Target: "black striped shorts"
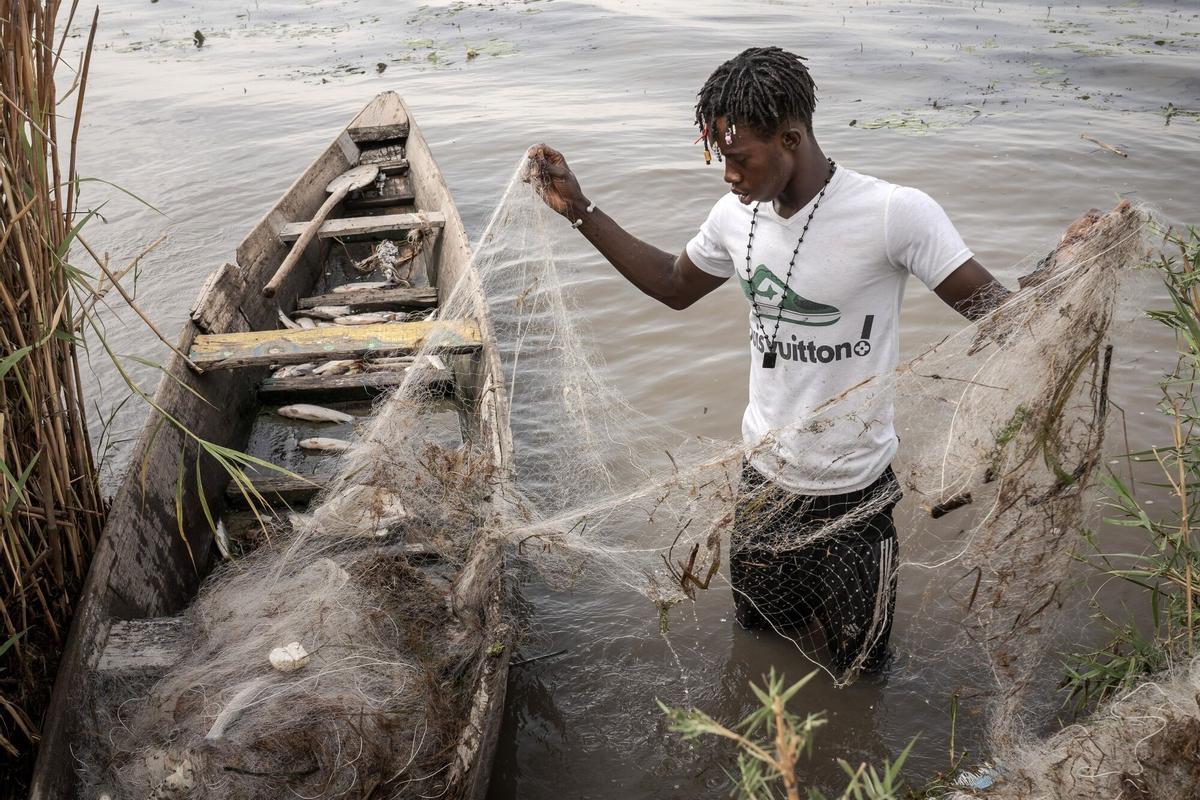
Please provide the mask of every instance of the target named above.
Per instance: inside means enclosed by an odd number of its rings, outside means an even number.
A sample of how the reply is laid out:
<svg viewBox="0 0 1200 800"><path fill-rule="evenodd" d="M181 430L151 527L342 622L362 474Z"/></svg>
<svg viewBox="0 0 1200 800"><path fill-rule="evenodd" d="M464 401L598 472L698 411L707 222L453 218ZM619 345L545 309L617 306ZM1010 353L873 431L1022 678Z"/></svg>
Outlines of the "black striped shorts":
<svg viewBox="0 0 1200 800"><path fill-rule="evenodd" d="M881 668L886 659L896 595L897 537L891 513L902 492L891 467L869 486L849 493L824 496L794 494L774 485L747 463L743 469L730 547L730 569L737 621L746 629L803 628L815 620L821 628L834 665L844 669L854 666L868 672Z"/></svg>

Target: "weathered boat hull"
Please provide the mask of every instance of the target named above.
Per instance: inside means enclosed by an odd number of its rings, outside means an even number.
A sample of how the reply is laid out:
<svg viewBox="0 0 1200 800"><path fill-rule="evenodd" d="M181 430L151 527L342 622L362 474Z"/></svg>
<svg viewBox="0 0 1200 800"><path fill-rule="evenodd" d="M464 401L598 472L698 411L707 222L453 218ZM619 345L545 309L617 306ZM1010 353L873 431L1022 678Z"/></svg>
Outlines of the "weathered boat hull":
<svg viewBox="0 0 1200 800"><path fill-rule="evenodd" d="M398 171L400 161L407 160L407 187L416 210L440 213L441 228L427 260L438 287L459 286L469 292L471 316L478 325L481 346L472 357L454 358L454 381L472 406L471 436L490 445L502 475L510 468L511 448L504 380L479 277L472 271L468 238L449 192L424 139L398 95L387 93L377 96L289 188L236 249L236 261L215 271L206 283L177 341L178 352L190 352L200 336L276 329L280 308L293 309L321 276L324 246L317 240L270 300L261 291L292 247L282 234L287 225L307 221L324 201L328 182L368 157ZM131 456L129 471L116 494L78 605L44 724L31 798L60 798L76 796L72 739L88 721L80 716L89 675L97 668L115 622L169 616L182 610L194 596L213 551L211 527L193 522L205 519L205 509L223 509L228 475L213 459L198 455L194 443L152 411ZM268 369L255 365L195 373L181 356L172 354L164 363L166 373L155 394L155 403L200 438L225 447L243 449L261 400L259 391ZM475 679L470 719L456 749L449 796L480 798L485 795L502 713L508 662L507 648L503 657L487 659ZM487 613L489 628L505 632L507 594L499 568ZM491 543L474 557L498 563L503 553ZM402 142L370 148L368 142Z"/></svg>

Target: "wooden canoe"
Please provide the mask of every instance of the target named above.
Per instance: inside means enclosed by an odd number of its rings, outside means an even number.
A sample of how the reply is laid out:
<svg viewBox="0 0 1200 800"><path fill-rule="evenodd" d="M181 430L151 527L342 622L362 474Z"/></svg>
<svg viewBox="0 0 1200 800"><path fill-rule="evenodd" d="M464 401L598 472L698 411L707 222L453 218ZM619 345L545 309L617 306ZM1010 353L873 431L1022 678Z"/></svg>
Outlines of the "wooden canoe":
<svg viewBox="0 0 1200 800"><path fill-rule="evenodd" d="M439 169L401 97L389 91L374 98L306 169L238 246L235 261L215 270L204 285L176 345L203 371L198 372L178 354L169 358L154 404L210 443L246 450L261 405L297 400L315 402L376 396L399 383L403 355L434 340L446 367L441 382L459 403L463 439L490 447L500 475L510 469L511 447L504 379L479 276L473 272L467 234ZM131 467L116 495L74 619L44 725L31 796L46 800L78 796L72 743L89 725L82 694L99 670L113 667L117 650L147 666L162 655L154 644L195 594L216 551L205 511L224 510L232 532L237 514L224 469L206 456L197 458L195 445L153 411L130 458ZM328 263L343 242L400 238L414 228L426 231L425 276L417 276L411 289L362 290L345 295L354 312L436 307L440 289L468 286L470 301L464 319L386 323L344 328L280 329L280 311L290 313L321 306L332 288ZM448 798L482 798L486 793L502 715L512 637L505 585L498 578L485 617L494 641L505 645L472 676L470 711L446 767ZM273 298L262 292L305 225L327 198L326 187L333 178L362 163L377 166L383 177L336 206ZM269 379L269 369L280 364L354 357L365 353L396 356L397 369L346 375ZM316 473L301 485L269 488L292 503L304 503L321 483Z"/></svg>

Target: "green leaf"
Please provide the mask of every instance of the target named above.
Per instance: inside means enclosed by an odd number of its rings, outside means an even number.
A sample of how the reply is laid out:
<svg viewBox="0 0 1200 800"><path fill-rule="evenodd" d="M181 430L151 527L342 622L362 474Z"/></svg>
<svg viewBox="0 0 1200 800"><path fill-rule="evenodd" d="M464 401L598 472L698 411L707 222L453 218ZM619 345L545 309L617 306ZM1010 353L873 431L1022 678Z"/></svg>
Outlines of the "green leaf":
<svg viewBox="0 0 1200 800"><path fill-rule="evenodd" d="M1 656L17 643L17 642L24 634L28 629L19 632L11 636L2 644L0 644L0 656Z"/></svg>
<svg viewBox="0 0 1200 800"><path fill-rule="evenodd" d="M28 345L13 352L0 361L0 379L15 365L32 351L33 345Z"/></svg>

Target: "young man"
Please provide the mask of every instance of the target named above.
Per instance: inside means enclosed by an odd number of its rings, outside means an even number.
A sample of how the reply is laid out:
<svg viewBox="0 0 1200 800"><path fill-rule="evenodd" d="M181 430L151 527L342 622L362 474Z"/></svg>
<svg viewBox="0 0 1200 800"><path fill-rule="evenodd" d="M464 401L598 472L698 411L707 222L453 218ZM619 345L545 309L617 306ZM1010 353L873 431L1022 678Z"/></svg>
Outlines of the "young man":
<svg viewBox="0 0 1200 800"><path fill-rule="evenodd" d="M718 201L697 234L677 257L633 237L587 199L561 153L541 144L530 149L530 176L549 206L567 218L636 288L674 309L685 309L735 275L750 303L751 377L743 430L747 453L731 541L731 577L739 623L755 628L805 625L813 616L819 622L836 666L878 670L885 660L895 597L896 534L891 514L901 490L889 465L897 448L890 394L884 391L852 418L814 423L821 410L875 377L888 375L898 362L898 318L905 279L912 273L962 315L975 319L1008 294L975 259L939 205L924 193L856 173L827 158L812 133L815 86L801 58L776 47L750 48L719 67L700 90L695 114L709 159L711 146L722 161L731 193Z"/></svg>

